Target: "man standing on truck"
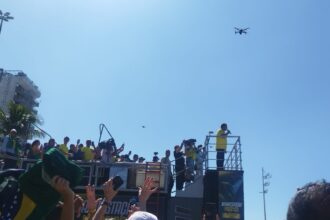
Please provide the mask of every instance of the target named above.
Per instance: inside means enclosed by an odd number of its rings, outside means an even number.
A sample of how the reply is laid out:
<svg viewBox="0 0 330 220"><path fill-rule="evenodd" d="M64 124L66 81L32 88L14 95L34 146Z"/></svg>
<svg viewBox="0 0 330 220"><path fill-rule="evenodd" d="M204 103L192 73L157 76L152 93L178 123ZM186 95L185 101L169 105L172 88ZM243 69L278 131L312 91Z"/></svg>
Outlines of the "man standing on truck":
<svg viewBox="0 0 330 220"><path fill-rule="evenodd" d="M216 142L217 160L217 171L224 170L224 164L225 154L227 147L227 136L232 133L229 131L226 123L222 123L224 124L221 124L220 129L217 131L216 135Z"/></svg>

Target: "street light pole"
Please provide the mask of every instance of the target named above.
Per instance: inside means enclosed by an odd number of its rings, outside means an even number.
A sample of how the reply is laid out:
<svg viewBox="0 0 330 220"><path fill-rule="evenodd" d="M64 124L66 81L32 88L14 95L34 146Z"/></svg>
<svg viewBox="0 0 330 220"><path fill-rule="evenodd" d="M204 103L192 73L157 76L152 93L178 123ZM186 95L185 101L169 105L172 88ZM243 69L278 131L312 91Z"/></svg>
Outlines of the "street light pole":
<svg viewBox="0 0 330 220"><path fill-rule="evenodd" d="M268 187L270 184L270 182L266 180L268 180L272 177L269 173L265 173L264 169L262 167L262 191L261 193L263 194L263 198L264 214L264 220L268 219L266 217L266 203L265 194L268 193L268 189L265 187Z"/></svg>
<svg viewBox="0 0 330 220"><path fill-rule="evenodd" d="M2 26L4 21L7 22L10 20L14 19L14 17L10 16L10 13L8 12L2 13L1 9L0 11L0 33L1 35Z"/></svg>

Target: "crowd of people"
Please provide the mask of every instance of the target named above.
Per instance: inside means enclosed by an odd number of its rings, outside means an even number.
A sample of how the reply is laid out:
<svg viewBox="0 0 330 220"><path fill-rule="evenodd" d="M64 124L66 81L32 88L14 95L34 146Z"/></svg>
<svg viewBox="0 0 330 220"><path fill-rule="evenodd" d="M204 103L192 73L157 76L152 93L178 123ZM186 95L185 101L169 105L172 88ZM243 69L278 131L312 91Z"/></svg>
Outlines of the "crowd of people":
<svg viewBox="0 0 330 220"><path fill-rule="evenodd" d="M145 157L140 157L136 154L134 154L131 160L131 151L127 154L123 154L125 144L123 144L118 148L114 145L107 146L108 142L101 142L101 145L95 146L94 142L90 140L86 140L85 145L78 139L75 144L71 143L70 145L70 138L66 136L63 140L63 144L57 144L54 138L50 138L48 142L43 144L37 139L30 143L26 143L22 144L17 137L17 133L15 129L12 129L8 135L4 137L1 145L0 143L0 153L8 155L10 157L5 159L5 168L15 168L17 161L13 158L19 158L24 157L24 158L36 160L41 159L44 153L53 148L58 149L64 156L70 160L88 161L97 160L102 161L107 163L122 162L127 162L142 163L145 161ZM102 144L105 144L105 147L102 147Z"/></svg>
<svg viewBox="0 0 330 220"><path fill-rule="evenodd" d="M145 162L145 158L135 154L131 157L132 154L130 150L127 154L123 154L125 145L123 144L117 148L113 138L102 142L95 146L94 142L87 139L84 145L79 139L73 144L68 136L64 137L62 144L57 144L54 138L50 138L48 142L43 144L37 139L30 143L21 144L17 137L17 133L15 129L12 129L8 135L4 139L2 145L0 145L0 152L10 156L4 159L4 165L3 169L16 168L18 164L17 157L22 157L34 160L42 159L44 153L53 148L59 150L67 159L77 161L89 161L96 160L108 163L122 162L143 163ZM167 188L170 195L176 179L176 190L182 190L185 182L187 184L193 182L196 176L203 175L203 164L206 154L205 148L201 145L196 146L196 139L189 139L183 141L180 146L175 146L173 153L175 159L174 163L170 159L171 151L167 149L164 156L160 159L158 156L158 152L155 152L151 162L160 162L167 170L168 175ZM176 164L175 165L172 173L172 164ZM174 170L175 174L173 175Z"/></svg>
<svg viewBox="0 0 330 220"><path fill-rule="evenodd" d="M0 172L0 219L41 219L52 220L81 219L81 209L85 200L80 196L75 194L72 189L81 181L82 171L72 160L100 160L106 162L129 162L140 163L145 160L136 154L130 159L131 151L127 154L121 154L124 149L124 144L119 148L115 147L113 139L96 146L91 140L87 140L84 146L79 140L74 144L70 144L70 137L65 137L62 144L57 144L53 138L43 145L39 140L34 140L31 144L27 144L22 147L19 142L16 130L12 129L0 146L0 153L8 155L5 161L4 171ZM323 180L309 183L297 190L289 205L287 213L287 220L330 220L330 183ZM196 139L183 140L181 145L175 145L173 153L175 158L176 190L182 190L185 182L190 183L197 176L203 176L203 162L207 153L202 145L196 145ZM112 177L103 184L103 198L96 199L94 186L86 185L86 198L88 213L87 220L93 220L104 219L107 208L118 192L114 181ZM154 220L159 219L155 215L146 211L146 204L150 196L158 190L152 177L147 177L138 191L138 199L134 202L130 202L127 220L136 220L145 219ZM227 137L230 133L226 124L222 124L217 132L216 140L217 160L217 170L224 170L224 156L227 145ZM7 169L16 167L17 161L14 157L25 157L31 159L42 159L38 163L26 172L23 170ZM167 165L170 181L170 190L174 183L171 169L170 150L166 150L164 157L160 160L156 151L152 161ZM211 213L206 210L201 219L221 220L221 216L217 213Z"/></svg>
<svg viewBox="0 0 330 220"><path fill-rule="evenodd" d="M37 160L41 159L43 161L46 155L55 150L61 154L66 160L71 161L80 160L84 161L99 160L107 163L124 162L143 163L145 159L135 154L130 159L131 151L127 154L122 154L125 145L122 145L117 149L112 139L101 143L96 146L93 141L87 140L84 145L79 140L74 144L70 144L70 137L64 137L62 144L57 144L54 138L50 138L48 142L43 144L37 139L32 142L22 145L17 137L17 132L13 128L4 139L0 147L0 152L10 157L4 157L4 170L11 168L17 168L17 157L23 157L29 159ZM185 175L184 182L192 181L196 170L196 175L200 175L203 173L201 164L205 157L205 152L200 144L197 148L195 145L196 140L190 139L182 142L180 149L180 156L177 151L174 151L175 161L175 171L179 168L180 161L186 161L181 168L184 169L177 172L177 182L180 182L180 176ZM60 175L56 175L51 179L49 178L49 183L61 196L62 200L46 219L71 219L75 212L80 213L78 208L82 203L82 198L78 196L74 196L74 194L70 187L70 181ZM89 219L101 219L105 212L106 207L116 193L112 188L112 181L111 179L104 184L104 192L105 198L98 208L93 208L93 203L95 207L95 201L92 202L93 192L95 193L93 187L87 186L86 190L87 200L87 206L89 210ZM147 177L144 187L146 187L139 190L139 206L132 206L129 215L129 219L135 219L134 216L148 216L152 219L157 219L157 217L145 212L134 212L141 209L145 211L145 205L146 199L143 199L143 192L154 192L156 187L149 188L153 185L151 179ZM165 152L165 156L160 159L157 152L154 153L153 162L160 163L167 169L169 181L168 182L168 193L171 193L174 182L170 157L171 152L168 148ZM13 214L3 209L0 216L8 216ZM6 201L2 201L4 209L6 207ZM181 151L184 146L184 153Z"/></svg>
<svg viewBox="0 0 330 220"><path fill-rule="evenodd" d="M25 170L12 170L17 167L17 158L22 157L35 160L40 160L44 165L49 158L49 154L57 154L57 158L62 157L69 161L80 160L84 161L99 160L110 163L117 162L124 162L143 163L145 159L135 154L130 159L131 153L125 154L121 154L125 148L123 144L117 149L111 140L97 146L90 140L87 140L85 145L81 144L79 139L75 144L70 144L70 137L65 137L62 144L56 144L55 139L50 138L48 142L42 145L40 140L34 140L31 144L29 143L22 145L17 137L16 129L12 129L8 135L4 138L0 147L1 154L5 155L4 162L3 172L0 172L0 182L9 179L19 182L25 179L21 177ZM28 170L26 175L31 176L35 172L39 172L42 179L38 182L43 181L49 184L60 196L61 200L52 211L45 216L45 219L73 219L79 217L80 213L80 209L83 203L83 199L79 196L74 194L72 189L73 184L69 176L74 175L71 170L67 176L63 174L56 175L51 178L44 174L44 168L37 170L38 164ZM18 200L21 199L22 207L25 203L25 194L33 198L31 204L38 203L33 200L39 201L38 196L35 198L28 193L18 188L27 186L33 183L25 180L24 184L14 184L18 189L11 192L12 183L5 182L0 193L0 219L23 219L30 213L24 213L24 218L21 218L22 214L19 207L13 206L12 202L18 205ZM119 192L113 188L113 181L111 177L103 186L104 190L104 199L97 205L95 198L95 190L93 186L87 186L86 189L88 213L88 219L104 219L105 211L112 199ZM156 192L157 189L152 178L148 177L145 181L143 186L139 189L138 198L139 203L131 204L128 215L128 219L157 219L156 215L146 212L146 202L152 193ZM171 164L169 157L171 151L167 150L164 156L159 163L166 165L172 179ZM33 219L38 218L46 213L44 209L44 213L33 215ZM78 166L72 164L57 170L65 170L71 166ZM57 160L55 156L50 160ZM159 161L154 158L154 163ZM41 189L39 194L43 194Z"/></svg>
<svg viewBox="0 0 330 220"><path fill-rule="evenodd" d="M116 146L113 139L101 142L96 146L92 140L86 140L85 144L81 143L80 139L77 140L75 144L70 143L70 138L67 136L63 138L63 142L58 145L54 138L50 138L48 142L43 144L37 139L30 143L20 144L16 130L12 129L8 135L4 139L2 145L0 145L0 153L4 153L12 157L4 158L4 169L17 167L17 157L23 157L29 159L37 160L42 158L44 153L53 148L58 149L64 156L70 160L87 161L98 160L107 163L124 162L141 163L145 163L145 158L135 154L131 157L132 154L130 150L127 154L123 154L125 145L123 143L118 149ZM171 151L168 148L165 152L165 156L160 159L158 156L158 152L155 152L151 162L160 162L162 165L167 167L167 171L169 175L168 188L170 194L171 191L174 184L174 179L176 179L176 190L182 190L185 182L187 184L193 182L195 177L203 175L203 165L206 155L205 147L201 145L196 146L196 140L194 139L183 140L180 146L176 145L174 148L173 155L175 159L174 165L175 176L173 176L172 167L173 161L170 160Z"/></svg>

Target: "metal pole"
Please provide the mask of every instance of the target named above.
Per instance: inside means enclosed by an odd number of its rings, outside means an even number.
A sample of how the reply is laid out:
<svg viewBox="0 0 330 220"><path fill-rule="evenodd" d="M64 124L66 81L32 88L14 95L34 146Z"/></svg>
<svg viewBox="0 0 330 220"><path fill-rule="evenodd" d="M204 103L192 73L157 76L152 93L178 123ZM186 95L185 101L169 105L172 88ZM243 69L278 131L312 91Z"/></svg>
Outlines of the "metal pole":
<svg viewBox="0 0 330 220"><path fill-rule="evenodd" d="M3 23L3 19L4 18L0 17L1 21L0 26L0 35L1 33Z"/></svg>
<svg viewBox="0 0 330 220"><path fill-rule="evenodd" d="M265 179L264 170L262 167L262 180L263 192L262 190L263 195L263 199L264 213L264 220L266 220L266 206L265 193L266 195L265 186Z"/></svg>
<svg viewBox="0 0 330 220"><path fill-rule="evenodd" d="M264 169L262 167L262 189L263 189L261 193L263 194L263 198L264 212L264 220L266 220L266 200L265 196L268 191L269 190L265 187L268 187L270 184L269 179L272 177L270 173L265 173Z"/></svg>

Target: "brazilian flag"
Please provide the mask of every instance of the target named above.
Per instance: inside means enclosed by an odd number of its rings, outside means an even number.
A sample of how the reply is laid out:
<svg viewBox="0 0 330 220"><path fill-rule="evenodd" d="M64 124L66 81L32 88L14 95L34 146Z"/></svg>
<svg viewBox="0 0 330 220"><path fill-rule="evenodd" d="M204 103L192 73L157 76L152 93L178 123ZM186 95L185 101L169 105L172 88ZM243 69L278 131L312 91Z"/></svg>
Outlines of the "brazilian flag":
<svg viewBox="0 0 330 220"><path fill-rule="evenodd" d="M21 170L10 170L0 173L0 220L42 220L53 210L60 199L60 194L52 188L49 182L56 174L69 181L72 188L78 185L82 176L82 171L80 167L65 158L56 148L48 150L45 154L42 161L36 162L38 163L25 173Z"/></svg>

